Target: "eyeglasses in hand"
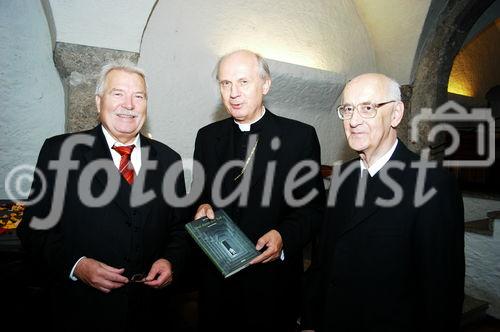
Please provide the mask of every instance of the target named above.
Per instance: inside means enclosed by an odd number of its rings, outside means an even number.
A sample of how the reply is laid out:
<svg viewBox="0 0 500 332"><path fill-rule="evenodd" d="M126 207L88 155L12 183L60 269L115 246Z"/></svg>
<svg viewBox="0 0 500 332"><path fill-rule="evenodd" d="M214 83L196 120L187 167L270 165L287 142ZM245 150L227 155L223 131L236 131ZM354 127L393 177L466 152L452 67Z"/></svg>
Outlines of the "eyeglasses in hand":
<svg viewBox="0 0 500 332"><path fill-rule="evenodd" d="M133 275L132 276L129 280L131 282L138 283L142 283L146 281L146 275L142 273L137 273Z"/></svg>

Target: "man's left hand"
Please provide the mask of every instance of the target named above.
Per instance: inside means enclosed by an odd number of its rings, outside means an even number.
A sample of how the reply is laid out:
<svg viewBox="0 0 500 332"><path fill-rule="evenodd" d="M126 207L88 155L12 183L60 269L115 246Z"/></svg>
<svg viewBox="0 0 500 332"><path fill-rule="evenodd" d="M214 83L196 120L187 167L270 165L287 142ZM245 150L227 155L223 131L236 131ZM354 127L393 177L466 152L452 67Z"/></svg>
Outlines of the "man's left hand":
<svg viewBox="0 0 500 332"><path fill-rule="evenodd" d="M262 248L266 247L265 251L260 255L254 258L250 263L251 264L263 263L267 263L272 261L280 257L283 245L282 238L278 231L274 230L271 230L265 234L260 238L258 239L256 247L257 250L261 250Z"/></svg>
<svg viewBox="0 0 500 332"><path fill-rule="evenodd" d="M144 284L154 288L162 288L166 286L171 283L173 279L172 268L171 264L168 260L164 259L159 259L154 262L145 280Z"/></svg>

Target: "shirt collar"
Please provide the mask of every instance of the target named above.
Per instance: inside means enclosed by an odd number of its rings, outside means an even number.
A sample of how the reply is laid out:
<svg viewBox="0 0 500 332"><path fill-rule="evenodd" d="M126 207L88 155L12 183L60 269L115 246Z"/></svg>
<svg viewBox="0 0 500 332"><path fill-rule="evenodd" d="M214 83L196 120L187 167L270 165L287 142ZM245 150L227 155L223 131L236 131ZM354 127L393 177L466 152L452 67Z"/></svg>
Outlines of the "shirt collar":
<svg viewBox="0 0 500 332"><path fill-rule="evenodd" d="M393 154L396 148L398 143L398 139L396 139L396 140L392 147L383 155L377 160L368 168L366 166L363 160L360 159L360 164L361 172L366 169L372 178L376 173L389 161Z"/></svg>
<svg viewBox="0 0 500 332"><path fill-rule="evenodd" d="M123 144L118 141L109 133L105 127L101 125L102 130L104 134L108 147L111 150L114 145L119 146L125 146L125 144ZM132 143L133 145L134 143L135 147L140 149L140 136L138 133L137 135Z"/></svg>
<svg viewBox="0 0 500 332"><path fill-rule="evenodd" d="M233 120L238 126L241 132L246 132L250 131L251 125L261 120L264 115L266 111L264 106L262 106L262 111L263 109L261 116L255 120L249 123L243 124L238 123L236 120Z"/></svg>

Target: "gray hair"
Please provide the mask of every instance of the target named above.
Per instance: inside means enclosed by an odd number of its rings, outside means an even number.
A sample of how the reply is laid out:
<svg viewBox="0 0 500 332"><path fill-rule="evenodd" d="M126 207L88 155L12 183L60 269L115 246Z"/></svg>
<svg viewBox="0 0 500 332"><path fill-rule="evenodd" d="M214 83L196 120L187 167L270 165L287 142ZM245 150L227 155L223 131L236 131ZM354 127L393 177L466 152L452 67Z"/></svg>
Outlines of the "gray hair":
<svg viewBox="0 0 500 332"><path fill-rule="evenodd" d="M386 89L388 96L387 96L389 99L397 101L401 101L401 93L400 84L395 80L389 77L387 77L387 84Z"/></svg>
<svg viewBox="0 0 500 332"><path fill-rule="evenodd" d="M107 77L110 72L114 70L121 70L130 73L136 74L142 77L145 83L146 91L146 99L147 97L147 87L146 76L144 70L138 67L134 64L128 60L124 59L121 59L116 61L108 63L103 66L102 67L97 81L95 93L96 96L102 96L106 87Z"/></svg>
<svg viewBox="0 0 500 332"><path fill-rule="evenodd" d="M271 79L270 69L268 64L263 57L259 54L248 50L242 49L240 49L227 54L226 54L219 59L214 70L214 73L217 80L219 80L219 73L220 65L225 58L239 52L246 52L254 55L256 58L258 65L259 72L259 76L263 79Z"/></svg>
<svg viewBox="0 0 500 332"><path fill-rule="evenodd" d="M401 95L400 84L395 80L383 74L377 73L367 73L356 76L352 80L348 81L344 88L342 95L342 101L343 103L344 93L347 86L353 82L356 82L361 79L365 79L369 77L371 81L371 84L377 84L381 89L383 88L387 98L391 100L397 101L401 101ZM377 82L373 82L374 79Z"/></svg>

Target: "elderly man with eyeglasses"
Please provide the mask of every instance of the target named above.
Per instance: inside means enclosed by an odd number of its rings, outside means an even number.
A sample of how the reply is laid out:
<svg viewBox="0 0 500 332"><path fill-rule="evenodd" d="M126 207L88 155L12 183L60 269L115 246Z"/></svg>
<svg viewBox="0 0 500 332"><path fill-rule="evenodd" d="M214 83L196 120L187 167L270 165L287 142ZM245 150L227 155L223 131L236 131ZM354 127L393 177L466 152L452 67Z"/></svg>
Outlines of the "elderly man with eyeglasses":
<svg viewBox="0 0 500 332"><path fill-rule="evenodd" d="M301 327L303 331L458 331L463 299L464 274L463 203L454 178L435 163L422 161L397 138L396 128L403 118L404 106L401 100L399 83L381 74L364 74L353 79L345 86L341 104L337 110L342 121L349 146L359 154L359 158L340 165L340 176L333 178L317 253L308 272L304 289L305 298Z"/></svg>

